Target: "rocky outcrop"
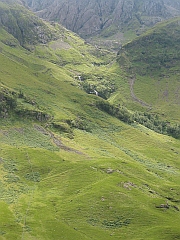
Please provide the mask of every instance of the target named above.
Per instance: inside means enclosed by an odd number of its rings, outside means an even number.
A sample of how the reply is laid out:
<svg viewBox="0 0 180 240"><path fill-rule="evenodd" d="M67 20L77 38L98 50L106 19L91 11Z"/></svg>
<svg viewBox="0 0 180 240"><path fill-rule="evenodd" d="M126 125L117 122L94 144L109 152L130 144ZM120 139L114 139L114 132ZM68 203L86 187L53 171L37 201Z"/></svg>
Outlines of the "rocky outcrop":
<svg viewBox="0 0 180 240"><path fill-rule="evenodd" d="M45 19L52 21L57 21L64 25L67 28L79 34L83 37L87 37L98 34L105 30L109 28L119 29L121 32L125 28L136 28L137 30L141 28L152 26L156 23L165 19L180 15L180 3L176 0L54 0L50 1L46 0L26 0L29 7L35 11L37 15Z"/></svg>

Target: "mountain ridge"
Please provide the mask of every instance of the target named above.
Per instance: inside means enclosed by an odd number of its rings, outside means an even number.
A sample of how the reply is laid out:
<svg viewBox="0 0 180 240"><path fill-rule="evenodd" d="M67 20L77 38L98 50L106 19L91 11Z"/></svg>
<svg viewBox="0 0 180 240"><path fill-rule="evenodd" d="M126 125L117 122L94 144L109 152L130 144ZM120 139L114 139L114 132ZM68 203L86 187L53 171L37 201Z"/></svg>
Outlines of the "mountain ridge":
<svg viewBox="0 0 180 240"><path fill-rule="evenodd" d="M171 1L165 0L151 1L147 0L143 1L139 0L134 0L128 1L120 0L102 1L100 0L96 1L92 0L80 1L72 1L55 0L50 3L43 1L30 1L30 0L26 2L30 8L36 12L38 16L48 20L60 22L60 23L69 29L77 33L81 36L85 38L96 35L100 34L107 36L107 37L113 35L115 31L126 32L128 28L132 29L134 24L135 29L134 33L138 34L145 28L153 26L156 23L165 19L179 15L180 15L180 6L176 0Z"/></svg>

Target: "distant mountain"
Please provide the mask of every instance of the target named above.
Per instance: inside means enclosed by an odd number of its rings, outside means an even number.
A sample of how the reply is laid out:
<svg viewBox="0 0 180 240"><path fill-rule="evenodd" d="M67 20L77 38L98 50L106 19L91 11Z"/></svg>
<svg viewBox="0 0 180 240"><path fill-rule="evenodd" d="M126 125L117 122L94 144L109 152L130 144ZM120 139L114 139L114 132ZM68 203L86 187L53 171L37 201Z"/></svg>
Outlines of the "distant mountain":
<svg viewBox="0 0 180 240"><path fill-rule="evenodd" d="M124 33L132 29L135 34L139 34L145 29L152 26L157 23L165 19L180 15L180 4L178 0L108 0L54 0L50 1L44 0L26 0L28 5L32 10L36 12L38 16L51 21L56 21L62 24L67 28L77 33L81 36L85 38L99 34L103 35L103 37L107 37L111 36L119 31Z"/></svg>

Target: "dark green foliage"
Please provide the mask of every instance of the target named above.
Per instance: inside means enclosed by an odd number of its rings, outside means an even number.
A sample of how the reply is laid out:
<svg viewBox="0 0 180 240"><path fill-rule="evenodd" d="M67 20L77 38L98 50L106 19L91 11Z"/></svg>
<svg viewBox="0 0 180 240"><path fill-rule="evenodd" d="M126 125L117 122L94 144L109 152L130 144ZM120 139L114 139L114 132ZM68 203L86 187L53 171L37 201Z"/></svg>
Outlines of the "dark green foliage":
<svg viewBox="0 0 180 240"><path fill-rule="evenodd" d="M102 225L106 227L107 228L118 228L129 225L130 223L130 219L124 219L121 217L119 217L115 220L104 220L102 223Z"/></svg>
<svg viewBox="0 0 180 240"><path fill-rule="evenodd" d="M101 222L100 223L99 219L96 219L92 218L87 221L87 222L93 226L103 225L102 226L102 227L116 229L116 228L120 228L126 226L128 226L130 223L130 219L126 219L123 217L117 217L115 218L110 220L108 219L104 220Z"/></svg>
<svg viewBox="0 0 180 240"><path fill-rule="evenodd" d="M15 183L19 181L19 177L13 174L7 174L9 175L5 175L5 177L4 177L6 182L11 183Z"/></svg>
<svg viewBox="0 0 180 240"><path fill-rule="evenodd" d="M15 92L12 92L7 89L2 89L0 92L0 117L4 117L4 118L8 116L10 111L15 109L17 105L17 97Z"/></svg>
<svg viewBox="0 0 180 240"><path fill-rule="evenodd" d="M42 111L37 108L38 109L29 109L23 104L19 105L17 100L19 98L23 99L24 102L30 104L31 107L35 105L36 104L34 100L32 100L24 95L22 91L20 91L19 95L18 93L14 91L10 91L10 90L6 88L2 88L2 89L0 92L0 117L2 118L6 118L13 114L17 115L18 117L25 118L29 118L40 121L46 121L50 119L51 117L47 113Z"/></svg>
<svg viewBox="0 0 180 240"><path fill-rule="evenodd" d="M102 98L107 100L110 97L111 93L115 92L115 87L113 83L109 81L109 82L107 81L103 82L102 80L98 79L97 84L96 83L92 84L91 85L88 81L88 78L87 80L83 78L83 82L80 82L81 85L84 91L85 91L89 94L94 94L96 95L96 93L99 97L103 97Z"/></svg>
<svg viewBox="0 0 180 240"><path fill-rule="evenodd" d="M5 170L10 173L16 173L14 172L18 171L16 164L13 160L9 161L5 161L4 159L4 165L3 165Z"/></svg>
<svg viewBox="0 0 180 240"><path fill-rule="evenodd" d="M86 119L84 119L81 117L77 117L77 118L72 120L68 120L66 121L71 128L76 128L82 130L88 130L87 124L85 120Z"/></svg>
<svg viewBox="0 0 180 240"><path fill-rule="evenodd" d="M0 229L0 235L5 235L7 233L5 231L1 231Z"/></svg>
<svg viewBox="0 0 180 240"><path fill-rule="evenodd" d="M20 88L20 90L18 96L18 97L23 99L24 98L24 94Z"/></svg>
<svg viewBox="0 0 180 240"><path fill-rule="evenodd" d="M143 112L145 113L139 112L137 112L133 114L133 120L138 123L143 125L146 127L159 133L166 134L167 134L176 138L179 138L180 136L180 126L179 124L173 125L171 125L168 121L164 121L160 119L159 119L158 115L154 115L149 113Z"/></svg>
<svg viewBox="0 0 180 240"><path fill-rule="evenodd" d="M36 106L38 109L38 106L35 100L30 98L31 97L26 96L22 90L20 89L19 93L17 94L18 96L18 98L23 99L23 102L26 103L31 104L29 105Z"/></svg>
<svg viewBox="0 0 180 240"><path fill-rule="evenodd" d="M19 181L19 177L15 174L18 172L17 165L14 161L15 160L11 160L9 161L5 160L2 162L4 162L3 166L5 171L6 171L6 175L4 176L4 180L9 183L13 183L13 182L15 183Z"/></svg>
<svg viewBox="0 0 180 240"><path fill-rule="evenodd" d="M115 106L110 104L109 102L105 101L98 101L97 100L96 105L98 108L99 109L106 112L111 115L114 116L122 121L126 123L131 123L133 122L132 115L125 107L119 107L121 106L117 107Z"/></svg>
<svg viewBox="0 0 180 240"><path fill-rule="evenodd" d="M170 126L167 126L167 133L172 136L176 138L180 138L180 124L177 124L173 126L168 125Z"/></svg>
<svg viewBox="0 0 180 240"><path fill-rule="evenodd" d="M131 124L135 122L140 124L156 132L163 134L169 135L175 138L180 138L180 124L173 125L168 122L161 119L160 119L158 115L150 114L152 113L143 112L139 112L131 113L127 108L119 106L119 107L110 104L109 102L105 101L98 101L97 103L96 101L96 106L101 110L102 110L115 117L126 123Z"/></svg>
<svg viewBox="0 0 180 240"><path fill-rule="evenodd" d="M15 110L15 114L16 114L19 116L17 117L28 118L40 121L41 122L49 120L51 117L46 113L39 110L31 110L24 108L18 108Z"/></svg>
<svg viewBox="0 0 180 240"><path fill-rule="evenodd" d="M68 138L73 139L74 137L74 129L78 129L83 130L89 132L90 132L90 130L88 122L85 118L78 116L77 118L73 119L68 119L63 121L57 122L59 121L54 121L51 123L50 123L58 132L62 134L64 133Z"/></svg>
<svg viewBox="0 0 180 240"><path fill-rule="evenodd" d="M53 127L55 128L62 133L62 132L67 133L71 133L72 135L72 130L68 124L64 122L54 122L56 121L52 122Z"/></svg>

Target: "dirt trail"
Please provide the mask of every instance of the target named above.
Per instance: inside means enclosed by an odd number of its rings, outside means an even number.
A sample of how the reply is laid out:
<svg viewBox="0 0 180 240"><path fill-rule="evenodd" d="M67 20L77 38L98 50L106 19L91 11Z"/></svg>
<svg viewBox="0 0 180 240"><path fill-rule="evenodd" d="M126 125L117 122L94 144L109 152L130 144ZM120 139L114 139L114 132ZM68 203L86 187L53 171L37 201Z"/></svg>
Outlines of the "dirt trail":
<svg viewBox="0 0 180 240"><path fill-rule="evenodd" d="M129 80L130 88L131 96L133 99L135 101L139 103L143 106L148 107L152 107L150 105L138 98L136 96L134 93L134 89L133 88L136 78L135 76Z"/></svg>
<svg viewBox="0 0 180 240"><path fill-rule="evenodd" d="M64 151L73 152L81 155L85 155L83 153L77 150L71 148L63 144L61 140L57 137L52 132L48 130L46 130L42 127L38 125L37 126L35 123L34 128L40 132L45 135L49 135L55 145L61 149L66 150Z"/></svg>
<svg viewBox="0 0 180 240"><path fill-rule="evenodd" d="M66 146L61 142L61 140L56 137L55 136L51 131L50 133L51 139L52 139L55 145L61 149L65 150L65 151L77 153L77 154L84 155L83 153L79 151Z"/></svg>

